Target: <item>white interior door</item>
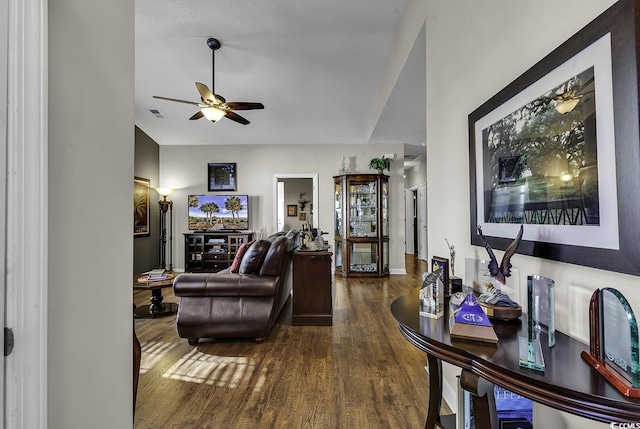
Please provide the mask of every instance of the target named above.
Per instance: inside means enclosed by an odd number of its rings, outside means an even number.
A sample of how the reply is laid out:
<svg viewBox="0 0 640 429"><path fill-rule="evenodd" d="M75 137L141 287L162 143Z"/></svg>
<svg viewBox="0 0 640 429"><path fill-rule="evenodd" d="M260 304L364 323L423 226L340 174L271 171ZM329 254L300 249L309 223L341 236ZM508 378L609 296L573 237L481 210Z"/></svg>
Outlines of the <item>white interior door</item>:
<svg viewBox="0 0 640 429"><path fill-rule="evenodd" d="M426 183L418 186L418 228L418 257L423 260L427 261L427 196Z"/></svg>
<svg viewBox="0 0 640 429"><path fill-rule="evenodd" d="M284 218L285 214L284 203L284 196L285 186L284 182L278 182L277 185L277 231L283 231L284 225Z"/></svg>
<svg viewBox="0 0 640 429"><path fill-rule="evenodd" d="M48 37L47 28L48 16L47 2L10 0L0 2L0 151L2 171L0 175L0 218L4 228L0 228L0 258L1 268L0 319L13 330L16 339L14 350L3 362L7 372L0 371L0 377L4 377L2 387L4 419L2 427L45 429L47 424L47 334L48 200L48 173L47 154L48 107L47 90L48 72L47 55Z"/></svg>
<svg viewBox="0 0 640 429"><path fill-rule="evenodd" d="M7 110L8 98L7 90L8 82L8 2L0 2L0 64L4 65L0 70L0 217L2 228L0 228L0 273L4 273L0 277L0 319L4 324L6 301L5 303L6 285L5 268L6 252L5 244L6 242L6 214L7 158L7 128L8 114ZM6 384L5 385L6 358L3 357L0 372L0 416L4 416ZM0 341L4 342L4 329L0 329ZM4 417L0 421L0 428L4 428Z"/></svg>

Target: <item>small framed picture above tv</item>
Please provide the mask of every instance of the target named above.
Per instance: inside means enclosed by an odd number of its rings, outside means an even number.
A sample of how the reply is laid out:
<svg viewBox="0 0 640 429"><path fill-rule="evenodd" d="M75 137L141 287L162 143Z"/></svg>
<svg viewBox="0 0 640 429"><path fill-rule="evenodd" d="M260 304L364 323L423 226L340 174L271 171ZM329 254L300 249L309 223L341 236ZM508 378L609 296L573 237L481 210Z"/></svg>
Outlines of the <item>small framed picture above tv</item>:
<svg viewBox="0 0 640 429"><path fill-rule="evenodd" d="M248 195L215 194L217 195L188 195L188 229L202 231L241 231L249 229L249 223L250 207Z"/></svg>
<svg viewBox="0 0 640 429"><path fill-rule="evenodd" d="M208 163L208 191L237 191L237 178L236 163Z"/></svg>

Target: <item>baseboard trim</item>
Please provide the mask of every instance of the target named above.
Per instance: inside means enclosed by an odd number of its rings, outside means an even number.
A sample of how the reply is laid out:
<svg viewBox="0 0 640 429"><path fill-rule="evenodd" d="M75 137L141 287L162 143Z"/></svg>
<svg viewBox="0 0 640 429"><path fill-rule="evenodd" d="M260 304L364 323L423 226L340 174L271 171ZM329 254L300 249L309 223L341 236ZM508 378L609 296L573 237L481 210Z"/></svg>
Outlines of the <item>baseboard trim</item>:
<svg viewBox="0 0 640 429"><path fill-rule="evenodd" d="M402 268L404 269L390 269L389 271L390 275L405 275L407 274L406 269Z"/></svg>

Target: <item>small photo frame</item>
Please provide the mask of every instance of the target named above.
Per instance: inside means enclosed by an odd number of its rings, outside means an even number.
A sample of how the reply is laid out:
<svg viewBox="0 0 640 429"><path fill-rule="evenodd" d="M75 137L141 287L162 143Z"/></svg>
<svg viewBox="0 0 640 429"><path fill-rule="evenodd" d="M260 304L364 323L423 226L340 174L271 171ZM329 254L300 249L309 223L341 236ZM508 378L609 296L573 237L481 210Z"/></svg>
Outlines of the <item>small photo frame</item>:
<svg viewBox="0 0 640 429"><path fill-rule="evenodd" d="M449 259L437 256L433 256L431 263L431 272L435 272L438 268L442 267L441 276L441 280L444 286L445 290L445 296L449 296Z"/></svg>
<svg viewBox="0 0 640 429"><path fill-rule="evenodd" d="M299 215L299 220L302 221L306 221L306 213L302 212Z"/></svg>
<svg viewBox="0 0 640 429"><path fill-rule="evenodd" d="M297 205L287 205L287 216L291 217L296 216L297 216Z"/></svg>
<svg viewBox="0 0 640 429"><path fill-rule="evenodd" d="M237 180L236 163L208 163L208 191L237 191Z"/></svg>

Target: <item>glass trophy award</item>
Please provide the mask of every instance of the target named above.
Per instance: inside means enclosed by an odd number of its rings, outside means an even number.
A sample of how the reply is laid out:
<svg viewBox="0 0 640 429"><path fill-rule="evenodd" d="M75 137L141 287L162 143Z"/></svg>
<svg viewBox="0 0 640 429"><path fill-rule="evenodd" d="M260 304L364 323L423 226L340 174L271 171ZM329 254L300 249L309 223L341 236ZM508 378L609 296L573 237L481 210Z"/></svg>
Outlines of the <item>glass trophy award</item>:
<svg viewBox="0 0 640 429"><path fill-rule="evenodd" d="M640 398L640 358L639 349L638 326L634 313L625 297L618 290L611 288L605 288L594 291L589 306L590 332L590 349L581 353L582 358L619 391L625 396Z"/></svg>
<svg viewBox="0 0 640 429"><path fill-rule="evenodd" d="M541 339L545 335L547 338L547 345L549 348L555 346L555 317L554 313L555 301L555 284L554 280L544 277L536 275L529 275L527 279L527 330L528 336L519 338L519 366L541 371L545 371L545 367Z"/></svg>
<svg viewBox="0 0 640 429"><path fill-rule="evenodd" d="M431 273L423 273L423 283L420 290L420 298L419 311L420 315L433 318L438 318L444 315L444 285L441 279L442 266Z"/></svg>

